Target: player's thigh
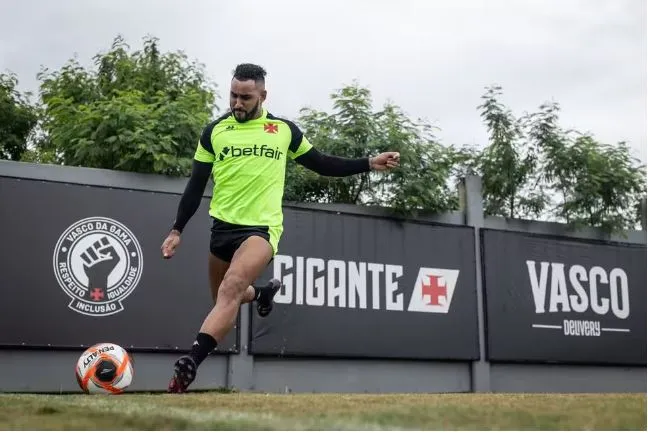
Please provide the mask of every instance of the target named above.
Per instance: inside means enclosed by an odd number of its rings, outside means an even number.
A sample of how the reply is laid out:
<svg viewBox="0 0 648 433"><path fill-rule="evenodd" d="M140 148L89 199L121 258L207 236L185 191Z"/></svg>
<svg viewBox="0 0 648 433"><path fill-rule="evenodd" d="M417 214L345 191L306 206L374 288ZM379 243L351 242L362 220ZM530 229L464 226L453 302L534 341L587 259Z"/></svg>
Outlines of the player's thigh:
<svg viewBox="0 0 648 433"><path fill-rule="evenodd" d="M210 288L212 297L215 304L217 297L219 288L224 278L226 273L230 266L230 263L221 259L210 253L208 263Z"/></svg>
<svg viewBox="0 0 648 433"><path fill-rule="evenodd" d="M257 235L253 235L246 238L235 252L228 270L225 275L226 279L230 278L236 281L238 287L241 291L245 289L259 278L273 257L273 250L271 244L263 237Z"/></svg>

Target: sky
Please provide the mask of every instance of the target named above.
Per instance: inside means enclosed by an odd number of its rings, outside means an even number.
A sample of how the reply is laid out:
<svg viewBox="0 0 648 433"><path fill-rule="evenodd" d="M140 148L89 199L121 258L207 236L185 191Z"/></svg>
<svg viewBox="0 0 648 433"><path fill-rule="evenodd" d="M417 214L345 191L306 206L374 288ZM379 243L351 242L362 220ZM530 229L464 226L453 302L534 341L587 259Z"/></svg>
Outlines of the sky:
<svg viewBox="0 0 648 433"><path fill-rule="evenodd" d="M184 51L190 59L204 63L208 77L218 85L220 109L226 109L231 73L236 64L246 62L261 64L267 71L268 109L276 115L295 119L302 107L331 110L330 93L355 81L371 90L376 110L388 100L398 105L412 118L424 118L438 128L436 135L443 144L484 146L489 138L477 108L487 85L498 84L503 88L502 102L517 115L535 111L546 100L561 104L560 126L590 133L607 143L628 142L635 157L646 163L647 130L646 73L646 1L640 0L283 0L263 1L177 0L0 0L0 71L17 73L21 90L38 91L37 73L43 66L55 71L75 55L83 65L91 65L93 55L107 50L118 33L136 50L146 35L158 37L162 51Z"/></svg>

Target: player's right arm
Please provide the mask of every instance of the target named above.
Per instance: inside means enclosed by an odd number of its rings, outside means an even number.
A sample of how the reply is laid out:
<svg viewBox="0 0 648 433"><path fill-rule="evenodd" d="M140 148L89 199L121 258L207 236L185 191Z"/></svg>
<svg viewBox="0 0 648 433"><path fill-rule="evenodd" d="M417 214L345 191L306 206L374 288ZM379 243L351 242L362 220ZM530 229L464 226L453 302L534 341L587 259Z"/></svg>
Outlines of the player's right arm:
<svg viewBox="0 0 648 433"><path fill-rule="evenodd" d="M181 198L173 227L178 233L182 233L186 225L198 208L207 183L211 174L215 157L211 140L211 134L213 130L214 122L203 130L194 155L192 171L191 175Z"/></svg>
<svg viewBox="0 0 648 433"><path fill-rule="evenodd" d="M194 156L191 174L179 203L175 220L171 232L162 245L162 250L164 258L170 258L173 254L180 241L180 235L188 222L195 213L199 206L212 170L215 157L211 143L211 132L214 127L208 127L203 131Z"/></svg>
<svg viewBox="0 0 648 433"><path fill-rule="evenodd" d="M195 213L198 208L212 170L212 163L207 163L200 161L194 159L191 175L180 200L175 221L172 229L176 231L180 234L188 222Z"/></svg>

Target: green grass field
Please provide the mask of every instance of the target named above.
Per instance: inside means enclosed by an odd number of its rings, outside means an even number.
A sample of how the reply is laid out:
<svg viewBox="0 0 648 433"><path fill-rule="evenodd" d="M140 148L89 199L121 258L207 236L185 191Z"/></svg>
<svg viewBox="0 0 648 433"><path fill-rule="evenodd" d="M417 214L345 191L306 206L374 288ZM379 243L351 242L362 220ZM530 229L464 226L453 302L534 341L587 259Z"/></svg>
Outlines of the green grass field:
<svg viewBox="0 0 648 433"><path fill-rule="evenodd" d="M134 393L117 396L72 395L0 394L0 430L51 430L55 429L94 430L312 430L392 430L397 429L444 430L646 430L646 394L384 394L279 394L210 392L179 395Z"/></svg>

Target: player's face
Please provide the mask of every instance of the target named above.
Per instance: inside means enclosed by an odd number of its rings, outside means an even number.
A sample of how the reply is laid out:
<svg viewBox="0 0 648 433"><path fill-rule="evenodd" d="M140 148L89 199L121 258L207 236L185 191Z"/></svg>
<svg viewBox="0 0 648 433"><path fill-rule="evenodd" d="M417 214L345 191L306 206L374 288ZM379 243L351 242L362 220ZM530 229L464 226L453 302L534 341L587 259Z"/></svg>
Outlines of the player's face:
<svg viewBox="0 0 648 433"><path fill-rule="evenodd" d="M230 94L230 108L237 121L242 123L260 116L261 112L261 103L265 100L266 92L262 84L258 84L253 80L240 81L235 78L232 80Z"/></svg>

